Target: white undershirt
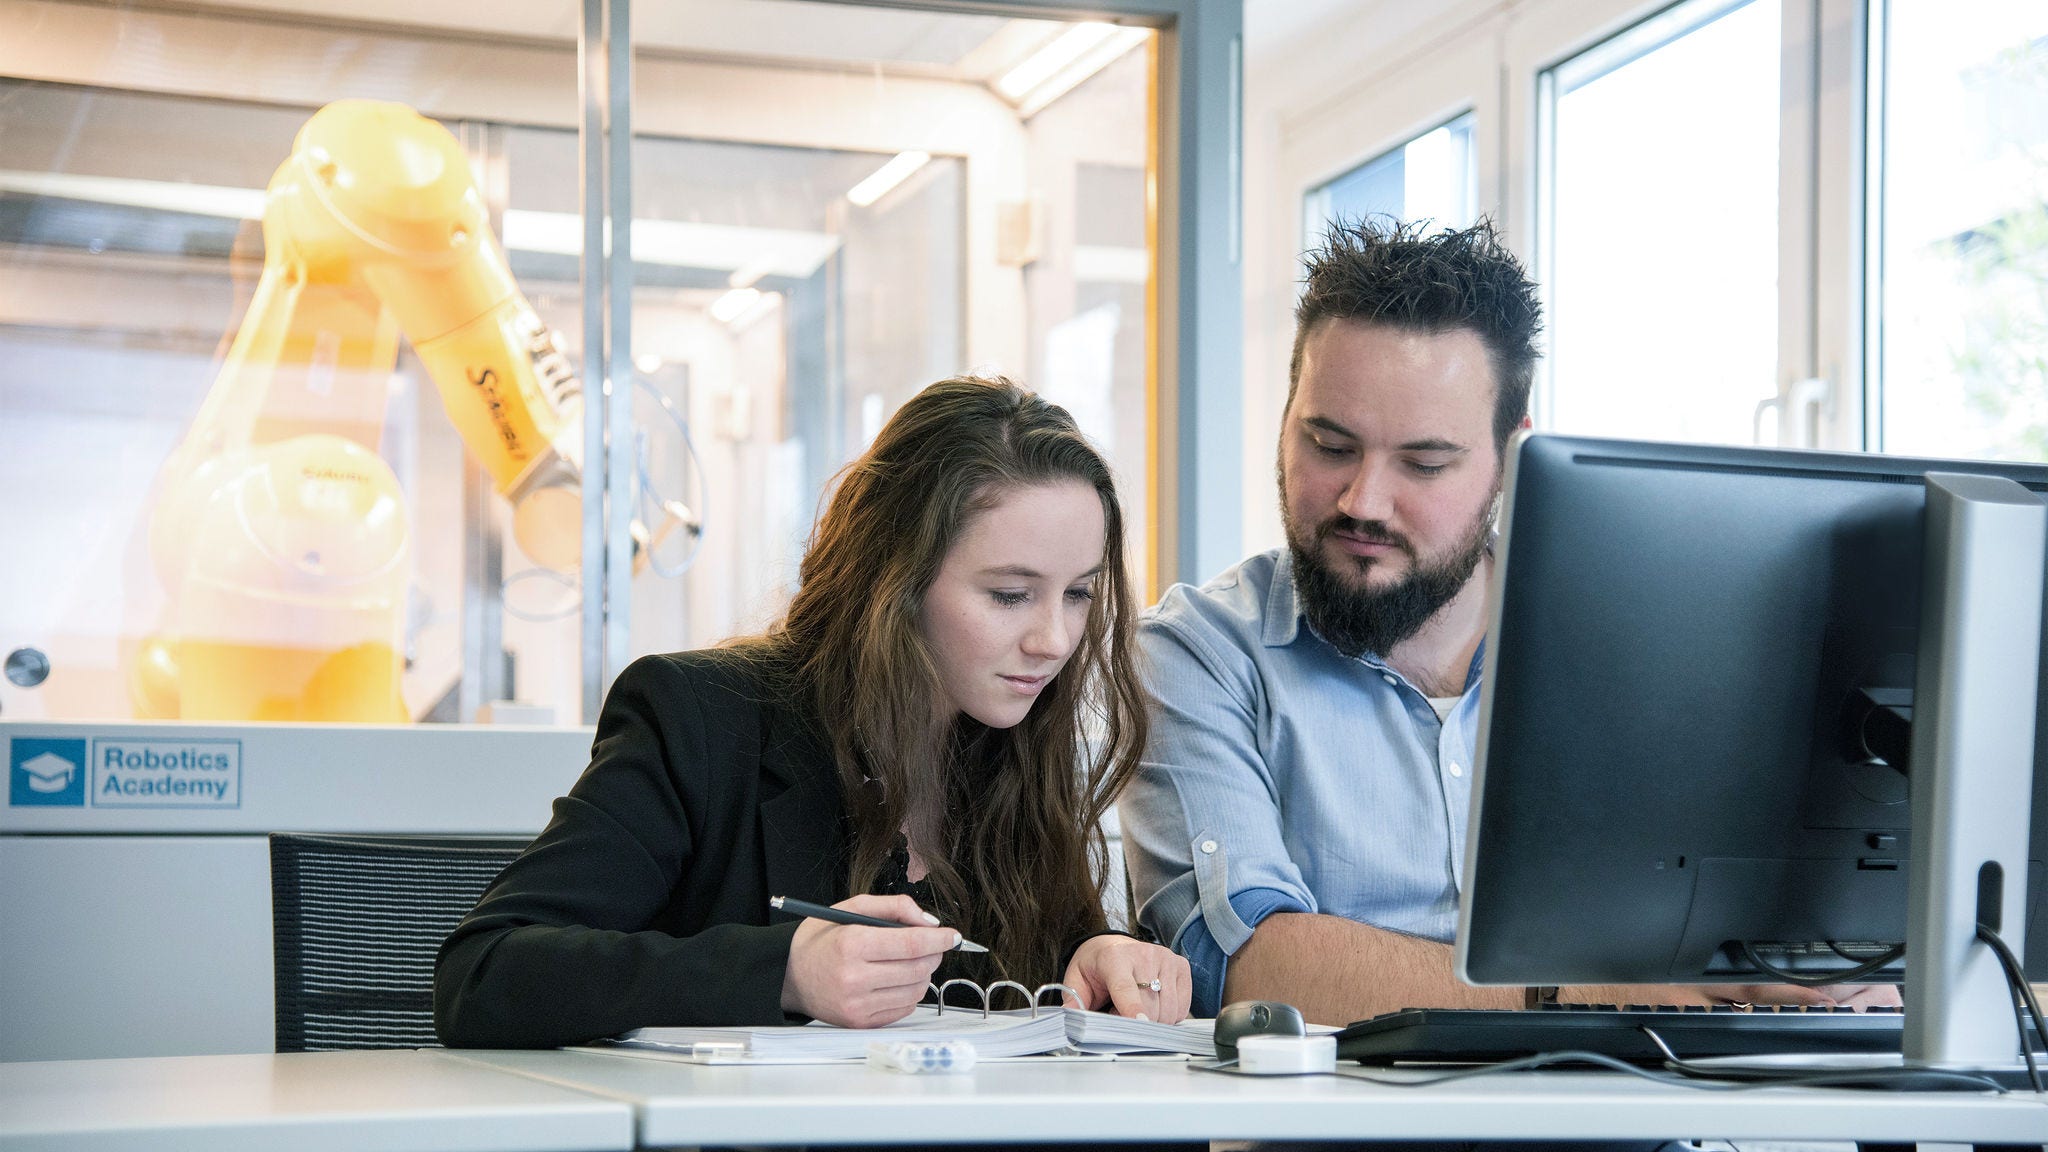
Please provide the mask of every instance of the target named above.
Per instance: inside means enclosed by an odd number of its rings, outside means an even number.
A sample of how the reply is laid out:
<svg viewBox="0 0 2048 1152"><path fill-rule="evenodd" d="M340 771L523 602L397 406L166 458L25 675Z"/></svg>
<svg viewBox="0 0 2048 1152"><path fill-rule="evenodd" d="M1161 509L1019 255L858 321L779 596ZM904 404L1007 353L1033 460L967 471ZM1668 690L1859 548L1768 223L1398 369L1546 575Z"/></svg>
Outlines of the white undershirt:
<svg viewBox="0 0 2048 1152"><path fill-rule="evenodd" d="M1426 697L1441 722L1447 721L1449 712L1456 706L1463 696L1449 696L1447 697Z"/></svg>

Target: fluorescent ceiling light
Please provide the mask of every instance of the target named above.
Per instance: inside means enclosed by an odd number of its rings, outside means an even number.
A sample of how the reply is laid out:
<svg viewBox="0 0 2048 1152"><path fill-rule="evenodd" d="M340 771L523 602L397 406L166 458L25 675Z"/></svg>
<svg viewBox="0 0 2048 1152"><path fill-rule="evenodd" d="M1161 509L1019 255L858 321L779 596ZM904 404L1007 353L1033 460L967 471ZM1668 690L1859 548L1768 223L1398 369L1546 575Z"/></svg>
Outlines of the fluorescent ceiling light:
<svg viewBox="0 0 2048 1152"><path fill-rule="evenodd" d="M721 296L709 307L710 314L719 321L729 323L741 316L760 300L762 294L757 288L734 288Z"/></svg>
<svg viewBox="0 0 2048 1152"><path fill-rule="evenodd" d="M232 219L261 220L266 194L264 190L135 179L17 171L0 171L0 191Z"/></svg>
<svg viewBox="0 0 2048 1152"><path fill-rule="evenodd" d="M747 286L767 275L806 279L842 247L841 237L819 232L673 221L639 220L632 227L634 261L729 273L735 286ZM261 220L266 196L265 190L126 178L0 170L0 191L229 219ZM510 209L503 212L502 240L506 248L518 251L573 256L582 254L583 221L577 214Z"/></svg>
<svg viewBox="0 0 2048 1152"><path fill-rule="evenodd" d="M761 294L758 300L731 321L730 326L735 329L745 329L779 308L784 297L778 292L767 292Z"/></svg>
<svg viewBox="0 0 2048 1152"><path fill-rule="evenodd" d="M1084 22L1073 25L998 79L995 86L998 92L1010 101L1017 101L1025 94L1100 45L1117 31L1117 26L1103 22Z"/></svg>
<svg viewBox="0 0 2048 1152"><path fill-rule="evenodd" d="M869 207L930 161L930 154L923 151L906 151L898 154L847 192L847 199L858 207Z"/></svg>
<svg viewBox="0 0 2048 1152"><path fill-rule="evenodd" d="M781 306L782 294L774 292L764 292L751 288L731 289L714 301L709 310L710 316L734 329L744 329Z"/></svg>
<svg viewBox="0 0 2048 1152"><path fill-rule="evenodd" d="M1150 34L1147 29L1109 26L1109 33L1078 56L1026 91L1016 102L1019 117L1028 118L1072 90L1145 41Z"/></svg>
<svg viewBox="0 0 2048 1152"><path fill-rule="evenodd" d="M757 280L766 275L806 279L842 247L841 237L819 232L673 221L637 220L632 227L632 257L635 262L705 269L732 275L746 270ZM509 209L503 213L502 229L505 246L514 250L576 256L582 253L583 220L575 214Z"/></svg>

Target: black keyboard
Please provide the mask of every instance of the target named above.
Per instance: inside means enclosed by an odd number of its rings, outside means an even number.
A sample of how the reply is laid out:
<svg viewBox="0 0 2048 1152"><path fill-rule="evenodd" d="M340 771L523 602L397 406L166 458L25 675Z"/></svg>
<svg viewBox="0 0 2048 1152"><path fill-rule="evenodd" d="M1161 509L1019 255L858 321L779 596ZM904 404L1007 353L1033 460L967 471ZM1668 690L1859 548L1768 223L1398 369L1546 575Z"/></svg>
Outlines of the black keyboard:
<svg viewBox="0 0 2048 1152"><path fill-rule="evenodd" d="M1652 1029L1682 1059L1753 1055L1899 1052L1904 1014L1897 1009L1800 1008L1553 1005L1528 1011L1473 1009L1408 1009L1357 1022L1337 1033L1338 1057L1372 1065L1400 1062L1453 1063L1490 1063L1545 1053L1581 1050L1653 1066L1666 1058L1644 1029Z"/></svg>

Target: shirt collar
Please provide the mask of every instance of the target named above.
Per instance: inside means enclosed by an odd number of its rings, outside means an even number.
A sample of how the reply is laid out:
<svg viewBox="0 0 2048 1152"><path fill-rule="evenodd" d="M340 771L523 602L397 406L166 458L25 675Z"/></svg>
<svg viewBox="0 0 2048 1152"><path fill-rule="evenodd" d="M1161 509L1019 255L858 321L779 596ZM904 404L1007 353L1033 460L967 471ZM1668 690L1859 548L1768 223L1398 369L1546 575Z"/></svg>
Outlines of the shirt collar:
<svg viewBox="0 0 2048 1152"><path fill-rule="evenodd" d="M1291 646L1305 634L1327 644L1307 623L1294 577L1294 562L1291 550L1283 548L1275 568L1272 586L1268 592L1261 640L1267 648ZM1357 656L1357 660L1378 671L1391 672L1379 654L1367 652Z"/></svg>
<svg viewBox="0 0 2048 1152"><path fill-rule="evenodd" d="M1291 549L1281 548L1265 606L1262 641L1266 647L1283 647L1293 644L1303 627L1303 615L1293 575L1294 564Z"/></svg>
<svg viewBox="0 0 2048 1152"><path fill-rule="evenodd" d="M1307 628L1293 573L1294 563L1291 550L1283 548L1280 552L1266 600L1261 640L1266 647L1283 647L1293 644L1305 630L1312 637L1314 632ZM1465 691L1469 692L1481 678L1488 639L1483 635L1468 668ZM1363 653L1358 659L1377 670L1391 671L1377 653Z"/></svg>

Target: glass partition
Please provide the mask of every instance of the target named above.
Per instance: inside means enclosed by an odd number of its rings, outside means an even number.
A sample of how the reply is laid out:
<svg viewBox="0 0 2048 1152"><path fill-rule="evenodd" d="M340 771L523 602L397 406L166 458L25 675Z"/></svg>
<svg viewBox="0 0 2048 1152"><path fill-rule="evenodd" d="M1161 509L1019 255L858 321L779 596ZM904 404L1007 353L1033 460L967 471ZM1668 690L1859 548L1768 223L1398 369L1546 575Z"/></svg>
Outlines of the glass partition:
<svg viewBox="0 0 2048 1152"><path fill-rule="evenodd" d="M1118 469L1136 581L1149 578L1155 392L1148 360L1154 275L1152 41L1146 29L791 0L745 4L754 20L743 30L645 11L636 23L633 346L641 478L654 498L637 503L654 545L635 572L630 645L635 653L704 645L771 625L792 594L806 536L838 470L863 449L902 403L932 381L963 373L1003 374L1067 407ZM712 45L736 59L773 60L774 70L736 67L704 56ZM690 101L690 94L716 88L728 94L714 109Z"/></svg>
<svg viewBox="0 0 2048 1152"><path fill-rule="evenodd" d="M578 723L586 673L578 486L584 331L576 3L527 6L484 35L444 12L371 4L348 26L309 21L287 0L182 12L0 0L0 22L28 31L0 49L0 357L0 489L18 562L0 575L0 715L7 719ZM925 383L962 372L1004 373L1070 407L1119 470L1139 587L1157 550L1157 35L1142 28L783 0L725 0L688 9L640 6L634 29L631 368L611 383L634 412L623 491L635 515L631 600L604 605L636 653L706 645L771 622L787 599L808 528L837 470ZM351 98L389 102L336 125L327 107ZM287 195L265 196L282 165Z"/></svg>
<svg viewBox="0 0 2048 1152"><path fill-rule="evenodd" d="M1149 544L1155 520L1154 409L1156 398L1147 363L1150 322L1148 296L1155 276L1151 242L1148 95L1152 82L1149 51L1130 51L1028 121L1033 181L1043 213L1045 238L1037 259L1025 266L1030 339L1025 382L1072 412L1084 432L1104 450L1115 472L1126 521L1125 556L1139 594L1156 585Z"/></svg>
<svg viewBox="0 0 2048 1152"><path fill-rule="evenodd" d="M845 194L895 159L893 154L641 135L634 147L633 465L635 515L643 530L636 553L631 632L636 654L701 646L766 625L785 601L817 503L833 473L873 438L882 418L925 383L963 370L965 165L958 157L934 157L868 205L854 205ZM511 203L505 223L515 271L533 290L544 318L565 329L576 320L575 255L547 251L549 236L575 233L575 134L536 128L508 132ZM508 553L508 637L524 635L531 616L573 610L572 590L547 571Z"/></svg>
<svg viewBox="0 0 2048 1152"><path fill-rule="evenodd" d="M147 557L148 493L214 380L223 332L246 301L261 260L260 240L244 213L260 211L261 189L304 117L293 111L0 81L0 138L8 141L0 198L0 354L11 369L0 377L0 491L13 554L39 560L0 566L0 645L41 653L48 679L9 703L8 716L127 717L131 699L125 671L143 637L155 632L168 604ZM181 156L186 181L155 180L138 153Z"/></svg>
<svg viewBox="0 0 2048 1152"><path fill-rule="evenodd" d="M0 645L19 671L0 686L0 715L10 719L372 722L476 719L491 702L517 720L578 723L573 696L525 695L512 654L477 658L478 633L503 610L499 587L481 585L478 556L516 538L573 579L577 523L579 386L510 274L495 234L504 202L499 126L460 114L489 106L574 123L574 67L523 67L512 49L496 93L446 67L457 47L403 30L341 30L226 14L70 8L61 40L38 46L44 5L8 0L0 15L16 32L0 61L0 354L12 369L0 381L0 491L18 554L48 557L0 575ZM574 618L543 626L562 652L548 663L577 676Z"/></svg>

